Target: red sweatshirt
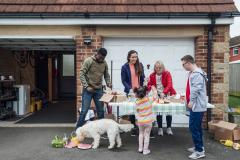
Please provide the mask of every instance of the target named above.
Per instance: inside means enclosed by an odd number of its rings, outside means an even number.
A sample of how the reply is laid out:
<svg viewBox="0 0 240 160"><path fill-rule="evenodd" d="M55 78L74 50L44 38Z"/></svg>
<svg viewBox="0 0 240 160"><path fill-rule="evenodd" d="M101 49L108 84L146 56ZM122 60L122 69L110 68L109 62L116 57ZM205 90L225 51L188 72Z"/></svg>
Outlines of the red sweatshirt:
<svg viewBox="0 0 240 160"><path fill-rule="evenodd" d="M162 73L162 84L164 88L163 93L167 95L169 92L170 94L171 95L175 95L176 93L176 92L173 87L172 81L172 77L169 71L164 70ZM152 90L151 89L151 86L155 86L157 89L156 82L156 73L154 72L150 75L148 83L148 91Z"/></svg>

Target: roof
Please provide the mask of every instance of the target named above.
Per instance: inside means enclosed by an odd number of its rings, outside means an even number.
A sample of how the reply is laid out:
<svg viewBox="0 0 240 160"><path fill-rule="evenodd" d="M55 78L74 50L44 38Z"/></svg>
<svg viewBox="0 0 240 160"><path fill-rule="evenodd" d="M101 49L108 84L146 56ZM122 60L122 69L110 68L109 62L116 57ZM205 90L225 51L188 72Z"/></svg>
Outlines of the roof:
<svg viewBox="0 0 240 160"><path fill-rule="evenodd" d="M233 46L239 45L240 47L240 36L237 36L230 39L230 47Z"/></svg>
<svg viewBox="0 0 240 160"><path fill-rule="evenodd" d="M0 13L226 13L239 12L234 4L233 0L0 0Z"/></svg>

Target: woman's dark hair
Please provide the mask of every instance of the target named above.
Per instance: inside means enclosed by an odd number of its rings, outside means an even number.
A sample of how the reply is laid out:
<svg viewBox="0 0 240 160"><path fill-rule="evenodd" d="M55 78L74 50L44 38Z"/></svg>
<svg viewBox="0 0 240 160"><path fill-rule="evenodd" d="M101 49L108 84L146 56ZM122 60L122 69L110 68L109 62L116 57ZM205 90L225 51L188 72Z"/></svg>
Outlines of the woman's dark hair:
<svg viewBox="0 0 240 160"><path fill-rule="evenodd" d="M135 89L133 90L136 95L137 98L141 98L141 99L145 97L147 92L147 87L145 86L139 86L141 87L136 88L138 87L133 88Z"/></svg>
<svg viewBox="0 0 240 160"><path fill-rule="evenodd" d="M139 77L140 76L143 74L143 68L139 61L138 57L137 60L135 64L134 63L135 71ZM138 52L134 50L130 50L128 53L127 60L129 64L130 60L131 55L135 53L138 54Z"/></svg>

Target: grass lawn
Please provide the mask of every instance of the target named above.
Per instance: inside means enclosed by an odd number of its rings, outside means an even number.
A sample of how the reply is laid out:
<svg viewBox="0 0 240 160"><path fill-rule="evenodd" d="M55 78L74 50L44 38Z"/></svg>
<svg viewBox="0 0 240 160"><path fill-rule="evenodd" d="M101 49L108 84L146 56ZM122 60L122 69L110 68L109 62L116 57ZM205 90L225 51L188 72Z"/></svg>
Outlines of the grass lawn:
<svg viewBox="0 0 240 160"><path fill-rule="evenodd" d="M235 108L240 108L240 97L233 96L229 96L229 106Z"/></svg>

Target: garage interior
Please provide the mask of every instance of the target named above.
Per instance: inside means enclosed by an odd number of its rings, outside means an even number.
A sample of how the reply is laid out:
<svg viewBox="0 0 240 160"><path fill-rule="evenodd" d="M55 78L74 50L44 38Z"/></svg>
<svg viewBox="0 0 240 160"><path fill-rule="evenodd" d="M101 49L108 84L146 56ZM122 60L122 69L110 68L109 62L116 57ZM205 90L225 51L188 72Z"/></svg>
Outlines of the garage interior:
<svg viewBox="0 0 240 160"><path fill-rule="evenodd" d="M11 106L15 112L17 117L21 118L17 123L76 123L76 89L75 54L75 41L71 38L61 38L57 37L49 38L36 37L32 38L4 38L0 38L0 61L1 89L0 95L1 119L6 121L12 119L12 117L3 113L3 112L7 112L6 109L11 110ZM22 105L22 103L29 103L29 105ZM11 92L12 100L10 97L10 91Z"/></svg>

